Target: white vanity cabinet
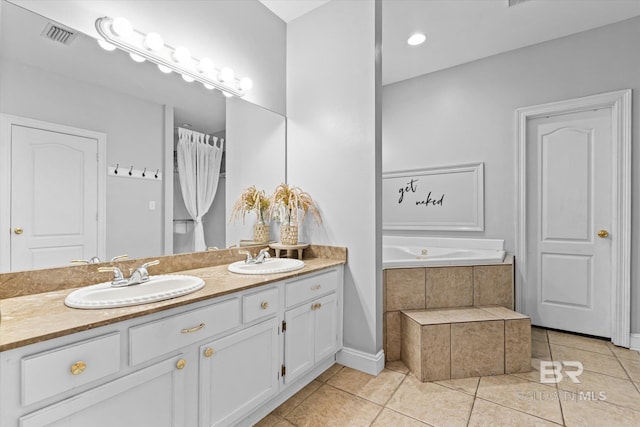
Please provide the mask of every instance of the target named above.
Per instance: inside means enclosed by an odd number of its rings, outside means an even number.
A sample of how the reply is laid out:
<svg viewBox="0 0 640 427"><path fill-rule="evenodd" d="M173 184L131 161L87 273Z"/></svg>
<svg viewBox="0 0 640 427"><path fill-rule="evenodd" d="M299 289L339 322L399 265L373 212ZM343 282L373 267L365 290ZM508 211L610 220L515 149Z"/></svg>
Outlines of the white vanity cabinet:
<svg viewBox="0 0 640 427"><path fill-rule="evenodd" d="M272 410L334 362L336 353L342 346L342 265L326 270L131 319L5 351L0 353L0 427L79 426L104 427L121 426L160 427L249 425Z"/></svg>
<svg viewBox="0 0 640 427"><path fill-rule="evenodd" d="M288 384L293 382L323 359L334 354L341 345L341 316L338 305L338 293L342 288L342 275L336 269L285 283L286 301L286 308L283 327L285 331L284 350L284 383Z"/></svg>

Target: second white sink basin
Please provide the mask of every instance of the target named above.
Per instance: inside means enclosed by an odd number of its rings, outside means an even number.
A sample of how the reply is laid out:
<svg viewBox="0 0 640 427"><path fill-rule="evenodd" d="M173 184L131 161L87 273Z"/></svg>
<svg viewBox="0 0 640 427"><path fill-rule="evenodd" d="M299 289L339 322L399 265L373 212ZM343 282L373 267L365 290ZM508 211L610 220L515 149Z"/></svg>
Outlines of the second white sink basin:
<svg viewBox="0 0 640 427"><path fill-rule="evenodd" d="M301 260L285 258L273 258L265 260L263 263L255 264L247 264L243 261L234 262L228 266L228 270L234 273L254 275L281 273L297 270L303 268L305 264Z"/></svg>
<svg viewBox="0 0 640 427"><path fill-rule="evenodd" d="M107 282L89 286L75 290L68 295L65 300L65 305L73 308L88 309L97 309L121 307L150 303L178 297L197 291L204 286L204 281L198 277L182 275L156 275L150 277L149 281L141 284L121 287L112 287L111 282Z"/></svg>

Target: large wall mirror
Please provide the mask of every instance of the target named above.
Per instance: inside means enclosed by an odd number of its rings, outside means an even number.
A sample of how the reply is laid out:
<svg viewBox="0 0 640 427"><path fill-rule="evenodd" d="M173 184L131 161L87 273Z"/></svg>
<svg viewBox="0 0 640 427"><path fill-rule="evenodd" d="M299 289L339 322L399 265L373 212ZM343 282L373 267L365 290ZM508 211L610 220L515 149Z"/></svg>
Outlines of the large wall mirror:
<svg viewBox="0 0 640 427"><path fill-rule="evenodd" d="M180 127L225 139L226 152L213 205L203 220L207 246L225 247L251 235L249 229L228 224L228 200L232 200L244 186L260 184L260 177L268 177L268 183L285 181L285 120L283 116L243 100L225 98L220 91L209 91L200 84L184 82L178 74L161 74L153 63L135 63L122 51L106 51L99 47L95 39L78 31L65 44L47 37L47 29L58 22L4 0L0 3L0 112L3 116L3 131L0 144L2 163L0 174L0 226L11 229L11 235L0 236L0 272L66 266L73 259L87 259L98 255L104 261L123 253L138 258L190 251L193 226L183 203L173 157ZM73 162L95 163L103 171L91 180L72 174ZM48 137L49 149L36 152L13 149L11 145ZM88 230L96 235L95 246L88 250L73 237ZM75 133L78 129L80 138L97 139L96 148L87 152ZM97 208L86 211L76 208L78 200L88 199ZM147 172L146 179L127 176L130 169ZM38 247L21 242L35 236L41 240ZM107 172L118 164L120 176ZM240 142L234 146L233 134ZM67 240L54 238L66 234ZM97 155L98 162L88 162ZM159 179L149 178L159 172Z"/></svg>

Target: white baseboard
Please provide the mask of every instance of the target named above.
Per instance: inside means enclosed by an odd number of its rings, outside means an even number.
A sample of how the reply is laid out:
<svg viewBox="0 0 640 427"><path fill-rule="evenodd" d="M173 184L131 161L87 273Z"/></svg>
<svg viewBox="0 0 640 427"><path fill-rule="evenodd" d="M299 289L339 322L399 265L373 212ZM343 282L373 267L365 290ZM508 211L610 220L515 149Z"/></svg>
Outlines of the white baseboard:
<svg viewBox="0 0 640 427"><path fill-rule="evenodd" d="M366 373L372 375L378 375L384 369L385 359L383 350L381 350L375 355L350 348L344 347L338 353L336 358L337 362L343 365Z"/></svg>
<svg viewBox="0 0 640 427"><path fill-rule="evenodd" d="M638 351L640 351L640 333L631 333L630 336L630 349Z"/></svg>

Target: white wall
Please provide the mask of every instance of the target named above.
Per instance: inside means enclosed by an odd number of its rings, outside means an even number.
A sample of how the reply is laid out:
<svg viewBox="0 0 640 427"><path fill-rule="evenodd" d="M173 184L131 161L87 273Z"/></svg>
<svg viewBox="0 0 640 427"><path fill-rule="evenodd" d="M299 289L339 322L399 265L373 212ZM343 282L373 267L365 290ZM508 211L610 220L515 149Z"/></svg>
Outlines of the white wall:
<svg viewBox="0 0 640 427"><path fill-rule="evenodd" d="M227 100L226 133L226 203L226 245L239 244L239 240L251 240L253 236L253 225L256 219L255 212L250 213L245 219L245 224L241 220L235 223L229 223L231 210L243 190L254 185L260 190L264 190L268 197L279 184L285 181L286 155L286 121L285 117L240 99L231 98ZM271 232L273 238L276 238L276 228L273 222Z"/></svg>
<svg viewBox="0 0 640 427"><path fill-rule="evenodd" d="M306 190L319 205L325 223L318 228L308 217L303 228L303 239L314 243L348 247L348 263L345 270L344 324L344 341L346 347L365 353L371 357L381 350L381 318L377 304L381 301L377 237L376 198L376 185L380 170L376 170L376 157L380 157L376 146L375 123L375 2L371 1L332 1L289 23L287 31L287 182Z"/></svg>
<svg viewBox="0 0 640 427"><path fill-rule="evenodd" d="M69 79L64 76L3 59L0 72L0 112L106 133L107 137L107 164L120 163L123 170L132 164L136 167L162 168L163 114L162 106L96 86ZM131 257L147 257L162 253L162 183L144 180L107 177L107 213L106 226L107 232L106 257L127 253ZM153 212L148 209L148 201L155 201L157 208Z"/></svg>
<svg viewBox="0 0 640 427"><path fill-rule="evenodd" d="M640 107L640 53L636 43L640 38L640 17L623 22L503 54L385 86L383 90L383 171L481 161L485 161L485 231L473 233L432 232L428 235L465 235L505 239L507 251L515 250L516 199L515 154L516 143L514 110L521 107L629 88L633 89L633 145L640 140L638 114ZM640 196L640 150L634 149L632 163L632 259L636 261L640 248ZM632 261L632 332L640 332L640 263Z"/></svg>

